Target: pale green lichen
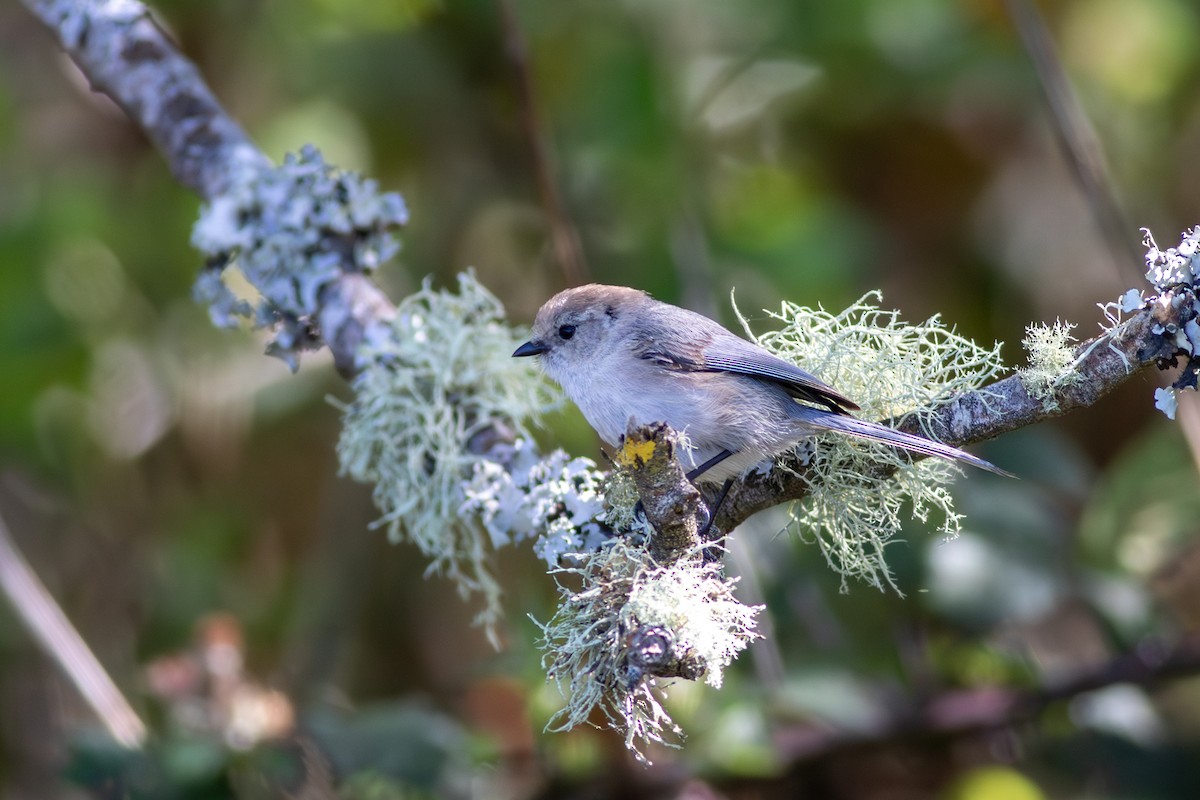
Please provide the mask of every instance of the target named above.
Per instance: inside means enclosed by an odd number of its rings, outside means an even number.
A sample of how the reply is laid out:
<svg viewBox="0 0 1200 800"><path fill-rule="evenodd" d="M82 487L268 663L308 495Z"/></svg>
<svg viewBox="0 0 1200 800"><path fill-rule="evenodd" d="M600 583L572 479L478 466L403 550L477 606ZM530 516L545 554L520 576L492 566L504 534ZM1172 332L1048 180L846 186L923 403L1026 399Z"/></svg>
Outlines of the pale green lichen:
<svg viewBox="0 0 1200 800"><path fill-rule="evenodd" d="M677 560L670 565L652 570L636 582L622 613L623 618L643 625L663 626L673 633L677 648L694 656L704 667L704 681L714 688L720 688L723 682L724 670L749 643L760 636L755 632L755 619L762 606L747 606L734 599L733 590L736 580L723 578L718 564L706 564L701 557Z"/></svg>
<svg viewBox="0 0 1200 800"><path fill-rule="evenodd" d="M604 522L614 531L626 536L648 536L652 530L644 515L635 513L640 498L636 485L630 472L615 466L608 474L605 480L603 490L606 506L604 514Z"/></svg>
<svg viewBox="0 0 1200 800"><path fill-rule="evenodd" d="M1066 387L1080 383L1083 377L1073 369L1076 359L1076 341L1071 333L1075 326L1071 323L1057 321L1053 324L1028 325L1022 344L1028 353L1029 365L1017 371L1021 381L1031 395L1041 401L1043 408L1050 413L1058 409L1056 392Z"/></svg>
<svg viewBox="0 0 1200 800"><path fill-rule="evenodd" d="M734 581L723 578L718 565L707 563L698 555L682 558L668 566L657 565L644 548L618 538L576 567L556 571L563 602L551 621L541 626L545 653L543 665L568 702L548 723L547 730L562 731L587 723L594 709L600 708L612 728L624 733L627 748L645 761L644 748L652 742L675 746L683 734L662 705L665 680L646 674L630 661L630 635L649 625L669 630L676 654L687 654L710 685L720 686L725 666L757 636L754 619L761 608L742 605L732 595ZM582 588L572 589L565 584L573 575L582 580Z"/></svg>
<svg viewBox="0 0 1200 800"><path fill-rule="evenodd" d="M489 534L478 518L459 513L466 499L463 488L477 468L507 455L505 443L481 452L490 430L507 428L517 440L529 438L525 425L559 402L557 395L529 360L510 358L522 337L505 323L502 305L468 273L459 276L459 293L433 290L428 283L398 306L390 337L378 337L363 348L363 368L353 381L354 400L344 407L344 427L337 449L342 472L373 486L374 501L383 514L377 525L387 527L391 539L413 542L431 561L431 570L446 573L458 582L463 593L482 592L487 603L481 619L490 622L498 616L500 588L489 572Z"/></svg>
<svg viewBox="0 0 1200 800"><path fill-rule="evenodd" d="M873 291L839 314L785 302L778 312L766 312L785 327L757 337L738 313L748 336L781 357L805 367L862 406L858 416L872 420L901 420L927 411L963 392L976 391L1004 371L999 344L985 348L956 333L936 316L920 324L903 323L897 312L879 309L880 294ZM954 536L960 529L961 516L955 512L948 485L959 472L958 466L940 459L913 461L901 450L845 436L823 435L812 449L808 472L812 485L805 499L791 508L792 526L802 537L817 543L831 567L845 578L855 577L881 588L886 584L895 588L883 551L902 529L904 509L923 524L936 516L940 533Z"/></svg>

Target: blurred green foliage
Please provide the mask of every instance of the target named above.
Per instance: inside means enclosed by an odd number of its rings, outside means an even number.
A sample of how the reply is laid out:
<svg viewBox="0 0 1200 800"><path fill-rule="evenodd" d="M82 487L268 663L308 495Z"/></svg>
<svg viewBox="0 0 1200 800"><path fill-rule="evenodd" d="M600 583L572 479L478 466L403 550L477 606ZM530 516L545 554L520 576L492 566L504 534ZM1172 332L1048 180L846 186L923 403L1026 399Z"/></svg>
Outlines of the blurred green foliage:
<svg viewBox="0 0 1200 800"><path fill-rule="evenodd" d="M746 602L768 602L772 633L734 665L721 692L681 684L671 690L671 712L691 735L683 751L654 753L664 772L635 769L608 732L539 733L560 702L543 683L527 611L549 619L554 589L529 554L504 554L498 568L511 614L505 652L491 652L450 585L424 576L419 555L372 530L368 491L336 476L337 415L325 396L348 396L322 355L309 358L297 377L262 355L259 335L214 330L188 296L200 259L187 245L199 201L174 182L160 157L112 104L93 94L23 7L0 9L0 511L46 584L156 731L145 754L118 754L79 734L94 722L7 610L0 613L0 784L10 796L56 796L70 779L96 796L277 796L307 784L348 797L492 796L649 795L653 781L692 776L730 793L755 785L762 796L891 797L1195 797L1191 765L1200 754L1200 685L1194 678L1082 695L1029 720L936 737L920 721L986 717L988 699L1069 680L1154 635L1169 640L1200 625L1194 450L1152 409L1152 376L1141 377L1092 408L980 448L1021 481L972 474L958 485L967 532L943 544L916 525L887 552L904 598L856 585L845 595L812 544L775 536L782 522L768 513L739 533L735 568ZM747 313L788 299L837 311L873 287L912 321L937 314L980 342L1003 341L1013 367L1025 325L1064 318L1089 337L1101 303L1140 283L1137 226L1149 225L1164 243L1199 220L1200 12L1192 0L1057 0L1040 4L1053 40L1105 152L1130 251L1112 252L1064 158L1035 72L1001 0L763 0L749 5L705 0L516 1L515 6L555 179L595 280L634 285L729 321L729 289ZM564 282L554 255L498 3L484 0L250 2L162 0L153 7L229 109L275 159L311 141L333 160L403 193L413 214L401 255L379 278L397 300L431 274L439 286L470 265L521 323ZM212 694L171 676L211 651L204 621L218 612L237 620L245 683L280 688L319 757L283 743L239 751L183 711ZM575 411L565 410L541 436L576 453L597 456L595 440Z"/></svg>

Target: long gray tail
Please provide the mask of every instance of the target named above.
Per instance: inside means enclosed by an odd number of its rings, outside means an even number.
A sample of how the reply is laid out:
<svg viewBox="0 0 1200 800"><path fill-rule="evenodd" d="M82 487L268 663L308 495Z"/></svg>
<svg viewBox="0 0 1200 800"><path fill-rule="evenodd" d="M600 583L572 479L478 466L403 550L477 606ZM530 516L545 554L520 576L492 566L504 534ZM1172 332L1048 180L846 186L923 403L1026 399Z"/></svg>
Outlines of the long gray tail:
<svg viewBox="0 0 1200 800"><path fill-rule="evenodd" d="M1013 475L987 461L957 448L923 437L902 432L876 423L863 420L847 415L814 410L810 413L803 414L803 418L806 423L818 428L888 444L921 454L960 461L993 473L1009 477Z"/></svg>

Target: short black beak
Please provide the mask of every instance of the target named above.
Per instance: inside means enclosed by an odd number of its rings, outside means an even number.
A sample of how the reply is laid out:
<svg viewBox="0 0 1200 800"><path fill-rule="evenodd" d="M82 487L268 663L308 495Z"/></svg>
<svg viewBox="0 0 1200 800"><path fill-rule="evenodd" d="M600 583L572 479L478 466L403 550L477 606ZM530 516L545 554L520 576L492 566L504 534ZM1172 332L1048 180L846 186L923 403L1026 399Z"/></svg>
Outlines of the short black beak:
<svg viewBox="0 0 1200 800"><path fill-rule="evenodd" d="M536 341L530 341L521 345L512 355L514 357L528 357L542 354L548 351L549 348L544 344Z"/></svg>

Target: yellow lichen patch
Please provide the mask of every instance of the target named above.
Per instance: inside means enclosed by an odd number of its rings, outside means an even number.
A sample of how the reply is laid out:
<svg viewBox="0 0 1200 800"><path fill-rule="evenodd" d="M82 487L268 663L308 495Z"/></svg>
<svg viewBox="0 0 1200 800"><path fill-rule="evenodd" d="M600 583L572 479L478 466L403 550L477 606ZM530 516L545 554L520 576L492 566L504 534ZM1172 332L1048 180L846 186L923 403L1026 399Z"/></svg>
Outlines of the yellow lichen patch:
<svg viewBox="0 0 1200 800"><path fill-rule="evenodd" d="M633 469L642 466L652 458L657 444L654 440L634 441L626 438L621 447L617 452L614 460L622 467Z"/></svg>

